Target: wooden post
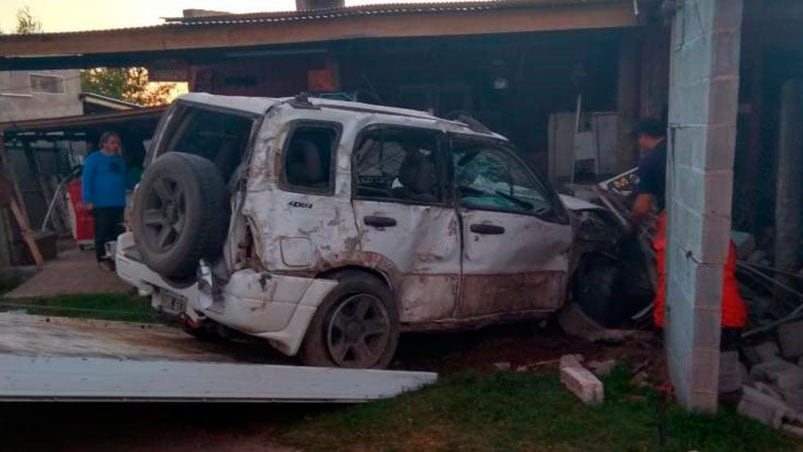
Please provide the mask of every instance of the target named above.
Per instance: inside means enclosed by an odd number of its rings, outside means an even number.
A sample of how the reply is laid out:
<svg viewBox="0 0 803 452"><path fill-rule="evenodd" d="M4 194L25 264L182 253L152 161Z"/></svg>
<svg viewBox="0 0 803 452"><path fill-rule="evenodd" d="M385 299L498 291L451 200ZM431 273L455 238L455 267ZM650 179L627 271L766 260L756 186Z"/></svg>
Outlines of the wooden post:
<svg viewBox="0 0 803 452"><path fill-rule="evenodd" d="M27 216L18 201L22 199L21 193L14 177L14 173L9 166L9 162L6 157L4 131L0 129L0 168L4 173L8 175L8 179L14 189L9 204L12 214L19 227L22 236L27 245L32 256L38 268L43 265L44 261L36 243L28 223Z"/></svg>
<svg viewBox="0 0 803 452"><path fill-rule="evenodd" d="M639 60L640 44L638 36L627 34L622 36L619 46L618 65L617 98L617 165L620 172L626 171L633 167L638 161L639 154L632 130L638 120L637 116L638 112L640 84L639 75Z"/></svg>
<svg viewBox="0 0 803 452"><path fill-rule="evenodd" d="M15 199L11 199L10 206L13 215L17 223L23 238L26 243L33 258L36 264L37 268L41 268L44 263L44 260L39 250L34 238L33 233L28 224L27 218L25 217Z"/></svg>

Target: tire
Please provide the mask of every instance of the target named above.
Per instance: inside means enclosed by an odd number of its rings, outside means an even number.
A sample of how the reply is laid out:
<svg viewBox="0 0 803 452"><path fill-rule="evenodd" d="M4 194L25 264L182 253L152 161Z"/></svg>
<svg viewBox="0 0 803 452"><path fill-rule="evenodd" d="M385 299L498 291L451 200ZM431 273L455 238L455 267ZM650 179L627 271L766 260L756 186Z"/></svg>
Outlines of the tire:
<svg viewBox="0 0 803 452"><path fill-rule="evenodd" d="M607 327L611 327L615 316L614 309L614 294L616 290L619 278L619 268L615 260L602 255L591 254L584 257L576 273L572 289L573 300L587 316L602 325Z"/></svg>
<svg viewBox="0 0 803 452"><path fill-rule="evenodd" d="M318 308L309 326L299 354L304 365L320 367L338 367L383 369L389 366L395 353L400 331L399 313L393 295L387 286L375 277L361 272L347 271L333 277L339 280L339 285L330 293ZM370 306L361 314L365 306Z"/></svg>
<svg viewBox="0 0 803 452"><path fill-rule="evenodd" d="M184 280L195 276L199 260L203 258L211 262L219 258L229 225L229 209L227 189L217 168L210 160L192 154L169 152L157 158L146 172L137 190L132 217L132 229L144 263L153 270L171 279Z"/></svg>

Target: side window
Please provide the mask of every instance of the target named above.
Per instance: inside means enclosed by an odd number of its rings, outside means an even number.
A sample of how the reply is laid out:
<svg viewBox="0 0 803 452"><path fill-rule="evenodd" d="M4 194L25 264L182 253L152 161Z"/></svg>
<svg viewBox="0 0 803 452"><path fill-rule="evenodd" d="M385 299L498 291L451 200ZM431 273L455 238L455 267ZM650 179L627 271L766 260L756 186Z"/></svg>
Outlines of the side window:
<svg viewBox="0 0 803 452"><path fill-rule="evenodd" d="M332 169L333 156L335 156L339 129L335 125L323 124L303 124L295 127L285 146L284 167L284 182L291 190L304 192L329 193L334 193L334 173Z"/></svg>
<svg viewBox="0 0 803 452"><path fill-rule="evenodd" d="M384 200L411 203L433 203L442 202L444 198L437 167L438 133L426 130L382 128L371 130L361 135L354 152L352 166L354 185L353 193L355 198Z"/></svg>
<svg viewBox="0 0 803 452"><path fill-rule="evenodd" d="M484 210L494 210L515 213L541 215L548 215L555 211L547 191L539 182L535 176L513 152L503 147L488 142L465 140L455 140L452 147L454 171L454 180L461 205L465 207Z"/></svg>

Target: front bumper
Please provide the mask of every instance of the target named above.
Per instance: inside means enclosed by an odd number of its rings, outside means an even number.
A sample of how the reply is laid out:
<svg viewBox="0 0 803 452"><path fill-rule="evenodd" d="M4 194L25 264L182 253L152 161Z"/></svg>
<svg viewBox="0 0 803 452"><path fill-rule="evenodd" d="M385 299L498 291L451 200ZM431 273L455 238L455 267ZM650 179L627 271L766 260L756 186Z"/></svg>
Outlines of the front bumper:
<svg viewBox="0 0 803 452"><path fill-rule="evenodd" d="M151 296L154 308L169 308L170 299L178 297L186 301L185 315L194 319L207 317L223 325L250 335L264 338L282 353L294 356L300 347L312 318L320 304L337 285L337 281L280 275L246 269L234 272L223 287L211 289L208 278L201 276L207 281L200 285L196 283L186 287L175 287L138 259L136 255L133 234L128 232L118 236L115 259L118 276L138 289L142 296Z"/></svg>

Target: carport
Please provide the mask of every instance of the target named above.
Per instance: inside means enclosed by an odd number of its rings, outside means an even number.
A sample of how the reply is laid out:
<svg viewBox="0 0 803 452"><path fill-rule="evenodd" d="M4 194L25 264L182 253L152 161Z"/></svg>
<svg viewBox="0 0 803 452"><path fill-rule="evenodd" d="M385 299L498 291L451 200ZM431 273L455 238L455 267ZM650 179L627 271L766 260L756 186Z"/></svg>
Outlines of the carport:
<svg viewBox="0 0 803 452"><path fill-rule="evenodd" d="M62 191L46 225L45 218L54 196L58 196L57 189L62 180L73 172L74 168L80 166L85 155L93 150L99 136L106 130L114 130L120 134L124 149L123 153L130 168L141 168L145 152L145 141L149 140L165 107L153 107L102 114L22 121L0 124L0 166L5 170L2 174L15 195L15 199L29 226L34 232L35 240L42 240L51 235L45 231L52 231L59 235L69 234L71 230ZM23 230L7 209L3 208L0 212L0 251L0 266L11 264L20 265L35 262Z"/></svg>
<svg viewBox="0 0 803 452"><path fill-rule="evenodd" d="M724 0L645 1L588 0L526 0L514 2L348 8L316 13L280 13L172 19L168 25L149 28L0 38L0 69L19 69L141 65L190 81L191 89L226 94L289 95L301 91L368 91L382 101L432 109L443 114L464 108L513 137L526 152L544 147L544 112L574 110L582 73L598 68L586 105L589 110L616 110L618 166L623 169L633 164L637 156L627 132L636 116L661 116L668 99L669 140L668 189L669 222L668 271L669 320L666 337L672 381L680 401L690 408L714 410L717 400L721 282L734 201L741 207L746 186L759 188L759 200L748 218L737 217L739 227L754 232L770 223L777 227L777 262L790 269L801 264L794 244L800 242L801 99L799 83L783 84L802 75L799 45L803 9L796 1ZM540 71L545 49L562 46L567 49L550 62L558 71ZM454 78L485 87L467 102L466 88L450 83ZM600 64L577 65L582 50L602 56ZM520 120L530 114L541 117L537 125ZM667 40L663 20L671 24L671 42ZM508 88L516 81L527 81L520 90ZM473 57L489 64L468 66ZM543 111L531 107L540 101L548 105ZM775 179L772 168L782 169Z"/></svg>

